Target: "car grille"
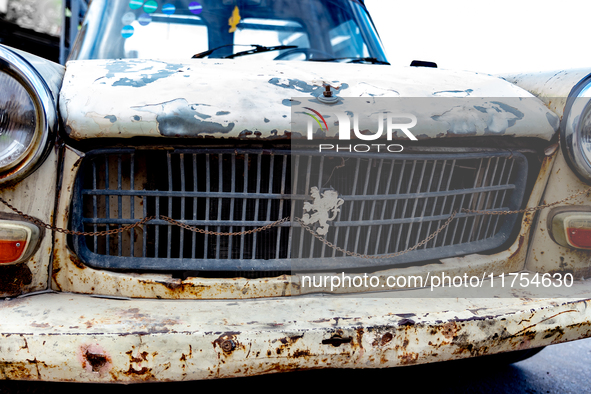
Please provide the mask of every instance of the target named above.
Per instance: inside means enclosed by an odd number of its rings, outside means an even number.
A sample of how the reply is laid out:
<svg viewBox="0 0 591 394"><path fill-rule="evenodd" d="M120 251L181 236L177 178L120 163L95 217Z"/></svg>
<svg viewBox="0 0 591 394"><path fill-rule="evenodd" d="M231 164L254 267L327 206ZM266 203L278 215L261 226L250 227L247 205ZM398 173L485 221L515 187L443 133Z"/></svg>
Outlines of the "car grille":
<svg viewBox="0 0 591 394"><path fill-rule="evenodd" d="M164 215L202 229L218 232L239 232L259 227L284 217L302 217L304 202L312 203L311 188L316 186L320 191L335 190L345 202L335 220L330 222L326 239L338 247L361 254L384 255L404 250L424 239L446 221L452 211L462 208L504 211L521 208L527 175L527 160L521 153L507 151L447 153L380 154L341 153L321 154L309 151L212 149L156 150L118 149L94 151L86 155L77 179L72 210L72 226L74 230L92 232L115 229L138 221L145 216ZM413 263L494 249L507 242L519 215L486 215L459 213L450 226L417 250L392 258L372 260L347 256L319 241L293 221L259 233L235 236L205 235L189 231L157 219L127 232L108 236L73 236L74 248L84 262L93 267L114 269L220 271L267 271L343 269Z"/></svg>

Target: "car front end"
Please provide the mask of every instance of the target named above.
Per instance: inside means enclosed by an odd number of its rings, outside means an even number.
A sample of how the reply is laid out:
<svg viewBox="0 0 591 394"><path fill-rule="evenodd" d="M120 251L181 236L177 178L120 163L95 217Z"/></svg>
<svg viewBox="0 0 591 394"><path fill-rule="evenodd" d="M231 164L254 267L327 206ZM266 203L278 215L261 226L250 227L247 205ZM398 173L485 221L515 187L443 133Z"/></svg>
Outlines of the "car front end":
<svg viewBox="0 0 591 394"><path fill-rule="evenodd" d="M316 368L385 368L528 350L590 336L591 314L588 309L591 233L588 151L590 70L566 70L559 73L493 76L423 67L389 67L362 1L310 0L290 9L283 1L117 2L93 0L72 56L65 68L5 47L0 47L2 92L0 156L0 316L0 377L6 379L93 382L177 381L243 376ZM195 49L180 39L196 31Z"/></svg>

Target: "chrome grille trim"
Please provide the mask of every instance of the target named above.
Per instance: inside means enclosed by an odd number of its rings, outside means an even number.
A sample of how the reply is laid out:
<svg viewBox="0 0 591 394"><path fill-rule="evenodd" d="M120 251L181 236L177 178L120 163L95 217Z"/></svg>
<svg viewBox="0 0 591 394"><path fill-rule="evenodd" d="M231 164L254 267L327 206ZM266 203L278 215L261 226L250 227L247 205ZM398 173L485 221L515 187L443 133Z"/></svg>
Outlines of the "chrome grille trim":
<svg viewBox="0 0 591 394"><path fill-rule="evenodd" d="M406 249L425 238L445 221L453 210L461 207L472 209L513 210L521 207L527 175L527 159L518 152L502 151L467 153L368 154L346 153L325 154L279 150L232 149L200 149L156 150L110 149L89 152L84 160L75 188L72 213L72 228L79 231L102 231L137 222L145 216L162 214L211 231L242 231L267 224L285 216L302 216L303 202L311 200L309 193L311 187L334 187L345 201L337 218L331 223L327 239L341 247L359 253L384 255ZM404 264L484 251L499 247L508 240L518 215L482 215L461 213L448 228L420 249L395 258L369 261L345 256L315 240L294 222L257 234L231 237L209 236L183 230L159 219L133 231L133 236L124 233L105 237L73 237L74 249L85 263L96 268L149 270L236 271L288 271L292 269L337 269Z"/></svg>

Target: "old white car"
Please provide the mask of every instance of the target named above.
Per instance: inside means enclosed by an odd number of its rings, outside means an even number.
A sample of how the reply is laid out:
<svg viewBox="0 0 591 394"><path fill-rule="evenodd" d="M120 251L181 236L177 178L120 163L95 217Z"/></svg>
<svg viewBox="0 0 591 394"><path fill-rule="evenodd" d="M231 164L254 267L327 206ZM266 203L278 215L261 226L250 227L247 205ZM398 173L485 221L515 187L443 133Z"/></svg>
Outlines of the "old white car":
<svg viewBox="0 0 591 394"><path fill-rule="evenodd" d="M243 376L315 368L383 368L505 353L516 361L547 345L591 336L591 253L591 104L591 69L499 76L438 69L427 62L404 68L390 66L362 0L120 0L92 0L66 67L0 45L0 298L0 379L95 382L177 381Z"/></svg>

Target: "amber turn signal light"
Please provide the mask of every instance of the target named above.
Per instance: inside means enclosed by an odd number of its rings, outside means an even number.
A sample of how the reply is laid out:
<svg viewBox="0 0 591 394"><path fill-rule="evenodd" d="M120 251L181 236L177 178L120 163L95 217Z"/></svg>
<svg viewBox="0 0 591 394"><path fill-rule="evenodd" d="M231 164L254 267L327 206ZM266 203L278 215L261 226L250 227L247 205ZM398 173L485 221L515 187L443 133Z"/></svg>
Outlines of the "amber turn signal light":
<svg viewBox="0 0 591 394"><path fill-rule="evenodd" d="M39 241L39 229L35 226L28 223L5 220L0 220L0 264L15 264L23 261L29 258L33 253Z"/></svg>
<svg viewBox="0 0 591 394"><path fill-rule="evenodd" d="M566 218L564 222L566 237L568 244L573 247L583 249L591 249L591 219L588 215L584 217L574 216Z"/></svg>
<svg viewBox="0 0 591 394"><path fill-rule="evenodd" d="M567 212L562 212L553 216L551 226L553 238L558 244L579 249L591 249L591 212L586 212L571 211Z"/></svg>

